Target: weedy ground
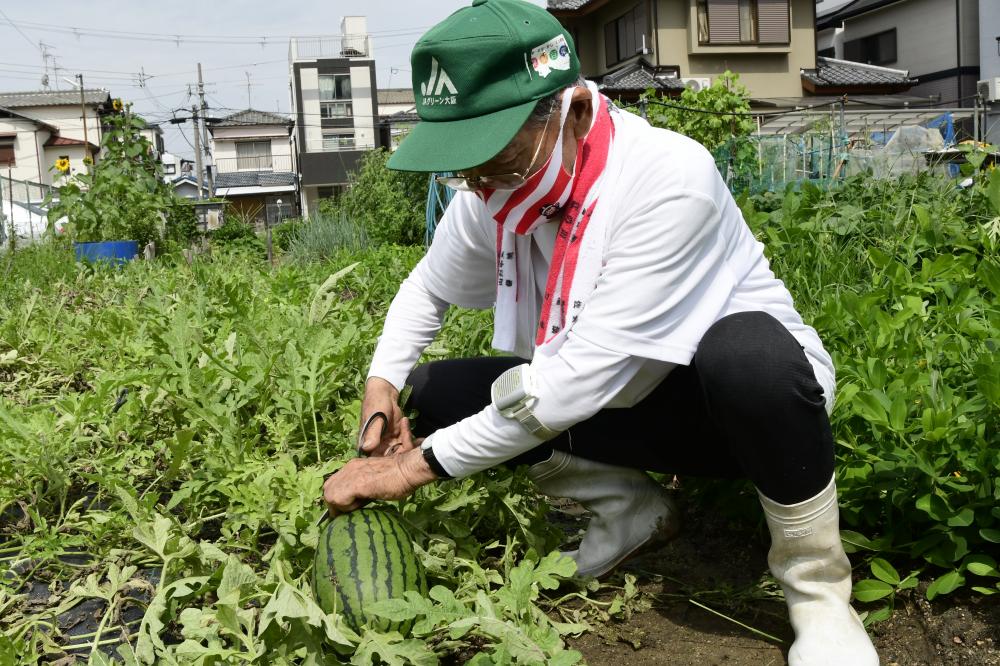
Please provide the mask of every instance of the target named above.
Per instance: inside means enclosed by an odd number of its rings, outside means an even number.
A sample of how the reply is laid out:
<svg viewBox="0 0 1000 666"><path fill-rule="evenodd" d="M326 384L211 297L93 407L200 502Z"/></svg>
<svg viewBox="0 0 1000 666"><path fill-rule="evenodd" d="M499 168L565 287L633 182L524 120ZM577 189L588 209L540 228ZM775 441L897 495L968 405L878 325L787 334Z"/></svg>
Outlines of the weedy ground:
<svg viewBox="0 0 1000 666"><path fill-rule="evenodd" d="M422 249L387 247L340 255L321 263L267 265L252 255L216 253L190 264L169 257L113 270L76 266L66 248L49 244L0 258L0 666L60 661L190 664L469 663L480 664L589 663L735 663L742 643L764 650L753 663L779 662L788 631L777 589L766 579L759 516L745 486L682 478L679 493L695 519L676 544L600 589L572 580L573 563L552 552L566 536L522 474L501 471L428 487L401 505L433 584L427 597L410 596L379 608L387 618L416 620L413 636L351 631L340 618L323 614L311 598L308 585L322 480L352 455L363 378L390 299ZM746 216L806 320L817 328L837 363L839 388L834 418L844 535L856 567L855 594L888 662L919 663L914 641L892 643L916 612L995 619L1000 535L1000 171L966 191L928 176L891 182L856 179L829 193L812 188L742 200ZM489 353L490 313L453 310L426 358ZM935 637L932 663L968 663L995 636L996 628L951 636L953 649Z"/></svg>

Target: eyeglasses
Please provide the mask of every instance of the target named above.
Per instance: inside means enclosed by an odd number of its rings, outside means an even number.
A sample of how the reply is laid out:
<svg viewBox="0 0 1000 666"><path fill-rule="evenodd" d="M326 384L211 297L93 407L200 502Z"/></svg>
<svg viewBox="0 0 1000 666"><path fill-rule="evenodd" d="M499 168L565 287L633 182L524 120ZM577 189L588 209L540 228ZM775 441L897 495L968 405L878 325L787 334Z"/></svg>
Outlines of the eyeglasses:
<svg viewBox="0 0 1000 666"><path fill-rule="evenodd" d="M521 187L534 173L533 168L545 139L556 100L552 100L541 136L533 154L531 161L523 174L519 172L466 177L458 176L440 176L435 178L436 182L458 191L466 191L475 192L483 189L506 190L515 190Z"/></svg>

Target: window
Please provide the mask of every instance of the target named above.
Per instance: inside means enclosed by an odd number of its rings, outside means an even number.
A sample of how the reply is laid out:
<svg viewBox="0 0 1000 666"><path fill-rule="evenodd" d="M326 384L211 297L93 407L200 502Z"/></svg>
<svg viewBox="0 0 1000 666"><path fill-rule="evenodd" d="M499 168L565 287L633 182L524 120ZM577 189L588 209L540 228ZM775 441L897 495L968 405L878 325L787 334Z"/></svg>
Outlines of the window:
<svg viewBox="0 0 1000 666"><path fill-rule="evenodd" d="M356 146L355 141L355 136L353 130L348 131L332 132L323 132L323 151L331 151L354 150Z"/></svg>
<svg viewBox="0 0 1000 666"><path fill-rule="evenodd" d="M14 148L15 136L0 136L0 165L9 166L16 166Z"/></svg>
<svg viewBox="0 0 1000 666"><path fill-rule="evenodd" d="M620 62L640 53L647 53L651 43L647 10L647 5L645 1L638 4L626 13L605 25L605 57L607 66Z"/></svg>
<svg viewBox="0 0 1000 666"><path fill-rule="evenodd" d="M884 65L896 62L897 56L896 28L880 33L844 42L844 58L850 61L878 65Z"/></svg>
<svg viewBox="0 0 1000 666"><path fill-rule="evenodd" d="M320 75L319 80L321 118L347 118L353 116L350 75L345 74L336 74L332 75Z"/></svg>
<svg viewBox="0 0 1000 666"><path fill-rule="evenodd" d="M254 171L263 170L270 170L272 166L271 145L271 141L244 141L236 143L237 155L237 169Z"/></svg>
<svg viewBox="0 0 1000 666"><path fill-rule="evenodd" d="M835 58L836 56L836 49L833 47L830 47L819 50L816 55L820 57Z"/></svg>
<svg viewBox="0 0 1000 666"><path fill-rule="evenodd" d="M697 0L697 17L698 41L700 45L725 45L788 44L790 40L789 0Z"/></svg>
<svg viewBox="0 0 1000 666"><path fill-rule="evenodd" d="M168 163L164 165L164 171L165 175L176 175L176 165L174 164Z"/></svg>

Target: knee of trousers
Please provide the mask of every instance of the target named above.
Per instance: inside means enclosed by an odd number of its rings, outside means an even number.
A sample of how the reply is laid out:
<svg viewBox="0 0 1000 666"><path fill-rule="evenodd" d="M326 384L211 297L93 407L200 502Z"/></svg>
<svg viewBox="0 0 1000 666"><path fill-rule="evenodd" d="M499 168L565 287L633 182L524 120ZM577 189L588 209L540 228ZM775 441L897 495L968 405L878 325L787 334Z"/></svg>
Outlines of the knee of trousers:
<svg viewBox="0 0 1000 666"><path fill-rule="evenodd" d="M426 393L426 389L430 379L429 367L429 363L423 363L418 365L411 371L406 380L405 384L410 387L410 393L407 402L407 406L415 406L421 403Z"/></svg>
<svg viewBox="0 0 1000 666"><path fill-rule="evenodd" d="M824 408L822 389L816 381L812 368L798 342L778 320L765 312L743 312L726 316L711 326L700 341L694 360L700 382L711 405L752 411L757 414L783 412L797 405Z"/></svg>

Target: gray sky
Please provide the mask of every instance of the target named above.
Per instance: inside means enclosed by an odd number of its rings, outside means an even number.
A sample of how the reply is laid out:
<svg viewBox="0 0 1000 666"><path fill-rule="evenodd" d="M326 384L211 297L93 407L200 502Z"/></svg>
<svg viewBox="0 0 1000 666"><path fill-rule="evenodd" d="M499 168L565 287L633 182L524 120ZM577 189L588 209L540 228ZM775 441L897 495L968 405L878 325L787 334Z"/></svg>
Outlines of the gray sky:
<svg viewBox="0 0 1000 666"><path fill-rule="evenodd" d="M288 112L288 35L338 34L343 15L365 15L373 38L379 88L410 86L409 53L422 32L471 0L341 0L337 2L312 0L284 3L273 0L205 0L183 3L130 3L108 0L38 0L18 3L0 1L0 9L17 29L0 16L0 91L39 90L44 61L38 42L44 42L59 68L57 77L49 63L50 88L72 88L61 78L83 73L86 87L107 87L113 96L134 102L134 109L152 121L163 121L175 111L188 117L193 99L188 96L188 85L197 82L196 63L202 62L211 114L222 115L248 106L247 71L250 75L250 104L260 110ZM168 151L191 157L190 125L163 125ZM146 73L145 85L140 87L140 70ZM544 0L530 0L543 7Z"/></svg>

